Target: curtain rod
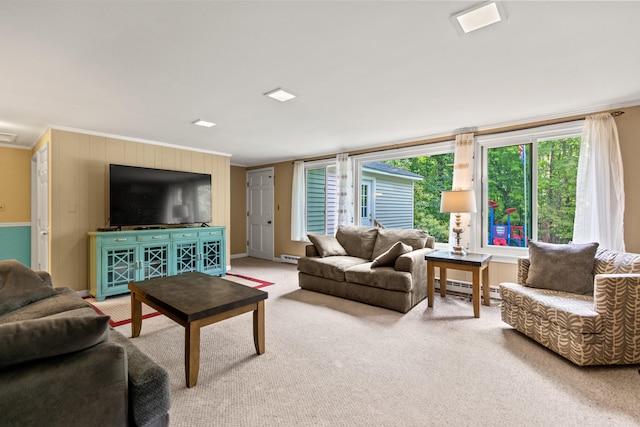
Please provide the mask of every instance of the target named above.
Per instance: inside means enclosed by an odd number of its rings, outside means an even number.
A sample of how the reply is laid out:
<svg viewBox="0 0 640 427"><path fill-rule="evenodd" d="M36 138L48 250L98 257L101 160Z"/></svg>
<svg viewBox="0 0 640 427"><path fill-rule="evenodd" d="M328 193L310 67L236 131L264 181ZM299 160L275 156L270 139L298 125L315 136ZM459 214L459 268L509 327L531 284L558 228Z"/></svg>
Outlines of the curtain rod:
<svg viewBox="0 0 640 427"><path fill-rule="evenodd" d="M619 117L626 112L619 110L614 111L607 111L571 116L558 119L551 119L517 125L508 126L500 128L495 128L478 131L468 131L477 135L497 134L507 132L530 129L542 126L557 124L586 119L589 116L608 112L614 117ZM346 154L353 155L373 153L428 144L453 140L456 134L452 134L445 136L425 139L403 143L399 143L371 149L354 150ZM292 164L299 160L305 162L335 158L337 154L327 155L296 160L291 162Z"/></svg>

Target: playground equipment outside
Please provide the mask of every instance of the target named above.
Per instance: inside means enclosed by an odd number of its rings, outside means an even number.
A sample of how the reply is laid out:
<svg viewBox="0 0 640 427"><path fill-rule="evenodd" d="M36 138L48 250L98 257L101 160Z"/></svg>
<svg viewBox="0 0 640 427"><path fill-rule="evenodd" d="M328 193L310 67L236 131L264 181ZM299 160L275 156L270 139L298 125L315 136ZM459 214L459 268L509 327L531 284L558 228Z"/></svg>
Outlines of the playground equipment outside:
<svg viewBox="0 0 640 427"><path fill-rule="evenodd" d="M489 244L500 246L513 246L524 247L526 243L526 234L523 226L519 225L511 225L511 215L518 209L514 208L509 208L504 211L507 216L507 225L500 224L496 225L495 222L495 211L499 206L494 200L489 200L488 202L490 209Z"/></svg>

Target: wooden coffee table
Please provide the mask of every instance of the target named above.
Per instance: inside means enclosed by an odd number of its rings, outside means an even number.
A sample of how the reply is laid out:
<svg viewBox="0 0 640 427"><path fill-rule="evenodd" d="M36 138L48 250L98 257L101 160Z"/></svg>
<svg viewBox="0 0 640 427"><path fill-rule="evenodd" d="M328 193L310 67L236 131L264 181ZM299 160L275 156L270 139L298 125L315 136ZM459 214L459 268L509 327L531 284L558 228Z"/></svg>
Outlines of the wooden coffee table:
<svg viewBox="0 0 640 427"><path fill-rule="evenodd" d="M217 277L197 272L184 274L129 283L128 287L131 292L132 337L138 337L141 331L142 317L141 303L145 303L185 327L185 370L187 387L193 387L197 384L200 354L200 328L204 326L248 312L253 310L253 332L256 352L260 355L265 352L264 311L264 300L268 298L269 293Z"/></svg>

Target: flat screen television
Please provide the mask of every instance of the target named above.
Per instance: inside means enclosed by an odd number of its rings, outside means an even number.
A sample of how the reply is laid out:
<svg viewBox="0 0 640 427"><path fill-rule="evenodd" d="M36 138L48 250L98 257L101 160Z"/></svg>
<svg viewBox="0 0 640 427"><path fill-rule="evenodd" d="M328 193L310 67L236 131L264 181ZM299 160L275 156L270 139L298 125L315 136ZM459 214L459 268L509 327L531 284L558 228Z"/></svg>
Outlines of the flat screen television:
<svg viewBox="0 0 640 427"><path fill-rule="evenodd" d="M211 222L212 216L212 210L211 175L198 173L111 164L109 177L110 187L110 226L159 226L167 224L190 224Z"/></svg>

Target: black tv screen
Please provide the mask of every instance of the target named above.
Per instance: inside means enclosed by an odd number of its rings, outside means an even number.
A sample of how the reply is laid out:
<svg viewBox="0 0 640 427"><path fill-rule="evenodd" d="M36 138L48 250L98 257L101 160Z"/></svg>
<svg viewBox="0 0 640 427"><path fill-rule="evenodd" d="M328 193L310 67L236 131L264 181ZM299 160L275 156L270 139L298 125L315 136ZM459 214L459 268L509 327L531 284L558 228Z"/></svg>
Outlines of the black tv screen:
<svg viewBox="0 0 640 427"><path fill-rule="evenodd" d="M206 174L111 164L109 180L110 184L110 225L115 226L145 226L171 224L181 224L204 223L210 222L212 217L211 210L211 174Z"/></svg>

